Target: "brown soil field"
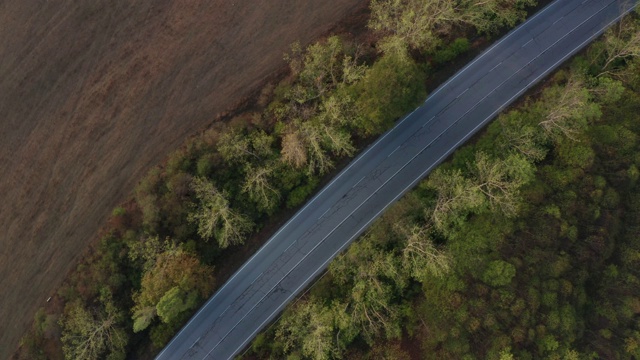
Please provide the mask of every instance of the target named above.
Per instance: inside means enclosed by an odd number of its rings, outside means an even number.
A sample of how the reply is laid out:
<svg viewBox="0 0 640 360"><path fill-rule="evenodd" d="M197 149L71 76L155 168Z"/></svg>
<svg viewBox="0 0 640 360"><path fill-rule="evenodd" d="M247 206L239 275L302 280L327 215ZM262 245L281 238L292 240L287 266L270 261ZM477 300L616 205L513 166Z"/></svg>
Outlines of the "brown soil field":
<svg viewBox="0 0 640 360"><path fill-rule="evenodd" d="M367 4L367 0L136 0L0 0L0 289L0 359L8 358L29 325L35 312L60 283L116 205L124 200L144 173L192 135L201 131L284 68L283 55L293 41L310 42Z"/></svg>

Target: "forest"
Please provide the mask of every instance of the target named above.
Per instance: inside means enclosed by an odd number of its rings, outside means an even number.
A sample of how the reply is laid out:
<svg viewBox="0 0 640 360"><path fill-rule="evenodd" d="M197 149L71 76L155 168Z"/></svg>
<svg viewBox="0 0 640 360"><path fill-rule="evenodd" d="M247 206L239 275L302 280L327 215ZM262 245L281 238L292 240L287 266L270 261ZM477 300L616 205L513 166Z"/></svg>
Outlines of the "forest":
<svg viewBox="0 0 640 360"><path fill-rule="evenodd" d="M333 262L326 274L253 343L247 358L301 359L522 358L640 358L639 301L637 271L640 248L634 241L640 219L639 158L640 62L640 24L634 14L624 20L513 109L505 113L378 220L366 234ZM187 143L140 181L130 201L115 209L100 239L57 292L53 307L39 311L15 358L117 359L146 358L160 350L220 284L229 255L242 252L244 245L301 205L335 169L427 96L426 83L455 60L524 19L537 2L530 0L372 1L366 43L345 35L334 35L306 47L294 43L286 57L291 73L278 84L264 88L254 109L226 123L218 123Z"/></svg>

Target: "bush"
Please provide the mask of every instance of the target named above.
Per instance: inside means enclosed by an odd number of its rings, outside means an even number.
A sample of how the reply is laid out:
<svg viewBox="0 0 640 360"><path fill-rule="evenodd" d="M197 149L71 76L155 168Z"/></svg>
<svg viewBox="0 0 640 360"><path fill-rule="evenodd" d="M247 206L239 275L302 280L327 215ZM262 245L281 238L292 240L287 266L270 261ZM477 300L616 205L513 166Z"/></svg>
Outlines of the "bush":
<svg viewBox="0 0 640 360"><path fill-rule="evenodd" d="M443 49L436 52L433 57L433 61L437 64L443 64L453 60L460 55L465 53L469 50L470 44L467 38L458 38Z"/></svg>
<svg viewBox="0 0 640 360"><path fill-rule="evenodd" d="M123 207L119 206L119 207L114 208L112 212L112 216L117 217L125 216L126 215L126 211Z"/></svg>
<svg viewBox="0 0 640 360"><path fill-rule="evenodd" d="M368 70L363 80L355 86L356 98L356 105L362 115L356 127L360 132L366 135L380 134L389 128L395 120L421 102L426 96L424 82L426 75L421 67L405 54L391 53L383 56Z"/></svg>

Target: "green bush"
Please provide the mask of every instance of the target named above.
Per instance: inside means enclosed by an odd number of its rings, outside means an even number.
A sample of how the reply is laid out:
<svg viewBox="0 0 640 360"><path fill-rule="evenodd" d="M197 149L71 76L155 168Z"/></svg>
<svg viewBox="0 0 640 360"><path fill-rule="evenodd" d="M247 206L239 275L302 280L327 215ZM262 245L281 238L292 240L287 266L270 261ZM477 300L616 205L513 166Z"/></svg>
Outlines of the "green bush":
<svg viewBox="0 0 640 360"><path fill-rule="evenodd" d="M460 55L464 54L469 50L470 46L468 39L464 38L458 38L444 48L435 52L433 59L435 63L440 65L451 61Z"/></svg>
<svg viewBox="0 0 640 360"><path fill-rule="evenodd" d="M390 53L383 56L368 70L363 80L354 86L356 105L362 116L355 127L364 135L373 135L382 133L390 127L396 119L405 114L427 97L424 83L426 75L421 66L405 54Z"/></svg>

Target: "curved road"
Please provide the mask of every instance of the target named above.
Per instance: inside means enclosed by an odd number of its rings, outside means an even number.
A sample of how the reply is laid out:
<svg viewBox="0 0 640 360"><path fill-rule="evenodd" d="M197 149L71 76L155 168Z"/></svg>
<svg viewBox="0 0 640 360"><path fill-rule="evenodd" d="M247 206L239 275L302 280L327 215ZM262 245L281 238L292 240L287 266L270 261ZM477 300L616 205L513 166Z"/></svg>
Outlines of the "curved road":
<svg viewBox="0 0 640 360"><path fill-rule="evenodd" d="M277 316L280 311L325 268L332 259L359 235L389 206L415 185L438 164L515 99L595 38L635 5L635 0L557 0L503 38L435 91L425 102L369 147L312 199L255 254L228 281L200 310L157 357L157 359L229 359L242 350L255 335Z"/></svg>

